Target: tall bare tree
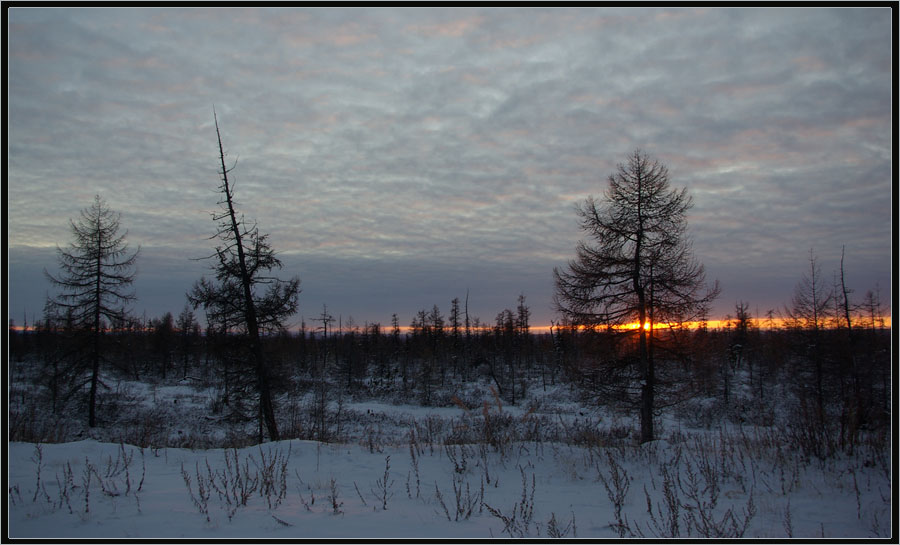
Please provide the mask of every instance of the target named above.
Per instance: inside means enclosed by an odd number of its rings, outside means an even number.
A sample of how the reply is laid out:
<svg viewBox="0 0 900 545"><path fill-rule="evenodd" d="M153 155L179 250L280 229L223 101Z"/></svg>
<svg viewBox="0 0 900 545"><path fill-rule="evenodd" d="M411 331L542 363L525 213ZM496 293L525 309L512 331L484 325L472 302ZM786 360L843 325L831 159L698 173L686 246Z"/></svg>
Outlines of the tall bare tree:
<svg viewBox="0 0 900 545"><path fill-rule="evenodd" d="M282 330L284 321L297 311L300 279L296 275L286 282L269 275L272 270L283 266L268 242L268 235L260 234L256 224L248 225L235 209L234 188L227 178L232 169L226 167L224 150L217 120L214 113L221 167L221 183L219 187L222 197L218 203L221 210L212 214L214 221L218 222L218 231L212 238L222 241L215 249L214 260L215 282L202 278L188 295L189 302L196 308L200 306L227 330L241 330L247 335L259 399L260 431L264 425L271 441L279 440L270 380L270 373L263 351L260 332Z"/></svg>
<svg viewBox="0 0 900 545"><path fill-rule="evenodd" d="M824 359L822 334L827 325L829 307L833 301L834 293L826 285L819 263L812 249L810 249L809 266L809 274L804 274L796 286L789 306L785 310L788 326L801 334L806 357L813 367L814 382L817 416L820 422L824 422Z"/></svg>
<svg viewBox="0 0 900 545"><path fill-rule="evenodd" d="M90 207L82 210L78 222L69 220L73 239L66 251L57 247L60 275L54 276L44 270L45 275L61 292L49 302L69 317L76 327L89 333L90 339L87 359L90 369L89 377L74 385L78 388L90 383L88 405L89 409L88 422L91 427L96 426L96 401L102 358L101 341L106 323L118 323L125 320L127 313L126 306L137 297L129 289L135 277L134 267L140 248L131 255L126 242L127 231L119 234L121 214L112 211L98 194Z"/></svg>
<svg viewBox="0 0 900 545"><path fill-rule="evenodd" d="M691 242L687 234L686 213L693 204L685 189L670 188L667 167L636 149L608 180L609 184L601 201L590 197L576 209L583 229L590 239L578 242L575 259L564 270L554 269L556 284L555 305L566 321L582 326L619 326L636 322L638 341L637 377L640 381L640 400L641 442L654 440L653 419L657 381L653 357L654 323L689 321L706 313L711 302L719 293L718 283L707 290L704 269L693 257Z"/></svg>

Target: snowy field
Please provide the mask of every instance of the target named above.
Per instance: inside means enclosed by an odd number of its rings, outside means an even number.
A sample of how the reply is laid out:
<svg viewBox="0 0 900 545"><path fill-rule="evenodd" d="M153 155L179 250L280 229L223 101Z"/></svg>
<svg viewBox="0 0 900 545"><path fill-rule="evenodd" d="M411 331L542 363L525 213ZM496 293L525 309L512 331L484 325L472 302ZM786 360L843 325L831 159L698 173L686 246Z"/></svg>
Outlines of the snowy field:
<svg viewBox="0 0 900 545"><path fill-rule="evenodd" d="M534 387L529 401L513 408L490 402L435 408L374 402L341 404L347 426L359 426L342 434L356 440L327 443L293 440L235 449L142 447L87 438L62 444L9 443L8 494L9 538L307 538L469 538L481 540L514 537L619 538L714 537L775 538L891 538L891 454L864 442L853 453L817 458L781 428L717 424L708 428L689 428L671 415L660 418L661 440L638 446L629 430L637 426L626 418L586 411L557 390L544 394ZM182 410L203 405L204 394L181 386L152 392L154 403L163 397L180 396ZM135 400L151 392L130 392ZM175 424L170 433L183 433Z"/></svg>

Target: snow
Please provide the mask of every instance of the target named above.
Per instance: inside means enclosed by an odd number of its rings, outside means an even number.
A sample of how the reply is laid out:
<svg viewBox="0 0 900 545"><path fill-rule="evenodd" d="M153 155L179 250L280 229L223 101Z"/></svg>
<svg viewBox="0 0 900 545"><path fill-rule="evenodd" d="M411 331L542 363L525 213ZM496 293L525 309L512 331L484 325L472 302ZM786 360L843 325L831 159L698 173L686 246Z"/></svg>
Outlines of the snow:
<svg viewBox="0 0 900 545"><path fill-rule="evenodd" d="M8 538L63 538L204 538L218 540L233 538L372 538L391 539L547 537L551 534L600 539L624 537L663 538L675 532L681 537L732 537L784 539L788 537L866 538L890 536L892 505L890 457L861 444L852 457L843 453L821 461L777 440L783 437L778 429L720 424L710 428L689 428L670 416L660 420L661 439L639 446L632 437L607 436L590 444L560 441L504 441L455 444L447 439L454 427L474 425L482 419L483 406L473 406L468 414L460 407L427 407L347 400L342 407L358 423L378 421L381 427L377 440L336 443L290 440L236 449L145 448L93 439L54 444L8 443ZM490 416L503 416L517 424L579 421L602 431L635 423L578 407L557 390L543 394L534 387L531 399L515 407L488 405ZM208 393L183 386L143 388L133 385L132 396L179 400L180 410L207 410ZM236 498L235 456L244 478L259 479L243 505ZM443 424L442 432L426 438L421 432L434 419ZM198 485L202 482L208 495L204 505ZM615 492L621 496L618 526Z"/></svg>

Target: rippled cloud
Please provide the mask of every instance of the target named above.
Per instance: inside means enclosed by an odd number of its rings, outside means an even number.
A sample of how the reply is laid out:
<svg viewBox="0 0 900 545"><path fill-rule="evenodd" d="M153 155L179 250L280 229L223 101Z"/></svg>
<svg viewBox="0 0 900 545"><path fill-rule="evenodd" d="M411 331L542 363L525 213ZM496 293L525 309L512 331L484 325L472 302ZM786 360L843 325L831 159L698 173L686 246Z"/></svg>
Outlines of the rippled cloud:
<svg viewBox="0 0 900 545"><path fill-rule="evenodd" d="M849 276L859 291L890 283L891 163L891 27L888 9L676 9L640 8L497 9L345 8L138 9L16 8L8 10L8 238L11 271L54 266L53 247L68 243L68 221L99 192L121 213L131 241L148 252L141 271L146 312L178 311L191 282L203 272L185 258L208 253L217 197L217 151L212 112L217 112L242 211L268 233L293 273L304 278L300 305L312 312L331 302L362 319L386 322L394 311L406 322L417 310L479 288L512 306L519 292L528 295L536 321L551 320L552 266L565 264L580 236L572 206L589 195L601 195L607 177L636 146L666 162L674 185L689 187L695 203L690 219L695 252L725 289L716 312L728 313L739 298L768 309L788 300L811 247L832 268L846 244ZM42 280L25 273L10 280L10 317L27 307L40 314ZM385 272L371 278L355 269Z"/></svg>

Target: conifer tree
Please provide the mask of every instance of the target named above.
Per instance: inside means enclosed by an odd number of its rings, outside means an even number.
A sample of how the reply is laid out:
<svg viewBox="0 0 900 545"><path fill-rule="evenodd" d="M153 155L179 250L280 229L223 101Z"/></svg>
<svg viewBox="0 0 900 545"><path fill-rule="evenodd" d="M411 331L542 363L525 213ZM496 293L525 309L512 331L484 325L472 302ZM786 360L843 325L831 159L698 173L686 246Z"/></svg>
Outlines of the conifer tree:
<svg viewBox="0 0 900 545"><path fill-rule="evenodd" d="M285 282L268 274L274 269L280 269L282 265L268 241L268 235L260 233L256 224L248 225L236 211L233 186L227 177L231 169L226 168L225 154L216 117L215 122L221 167L220 211L212 214L214 221L218 222L218 230L215 236L222 243L215 248L214 263L215 280L201 279L187 296L194 308L202 306L215 322L223 325L226 331L237 330L246 335L252 368L255 376L261 431L264 426L271 440L278 441L279 437L272 396L271 373L264 355L261 340L261 332L282 330L285 320L297 311L300 279L296 276Z"/></svg>
<svg viewBox="0 0 900 545"><path fill-rule="evenodd" d="M657 384L655 364L653 359L654 323L684 322L706 313L710 303L719 293L718 283L706 290L704 267L693 258L691 242L687 234L686 214L692 204L686 188L676 189L670 187L667 167L636 149L608 180L609 184L601 201L590 197L577 209L582 228L590 239L578 242L575 259L570 261L566 270L554 269L556 284L556 307L565 320L580 326L607 327L637 323L638 348L637 375L640 385L641 442L654 440L653 421Z"/></svg>
<svg viewBox="0 0 900 545"><path fill-rule="evenodd" d="M48 301L58 314L68 316L79 331L87 334L85 365L74 368L89 371L86 378L75 380L74 388L80 388L89 383L88 418L89 427L97 426L96 401L102 360L102 338L107 324L123 323L127 316L127 304L136 299L135 293L128 290L135 278L134 266L139 252L130 253L126 241L127 231L119 234L121 214L112 211L98 194L90 207L82 210L78 222L70 220L73 239L66 251L57 247L60 272L56 277L45 270L45 275L61 292Z"/></svg>

